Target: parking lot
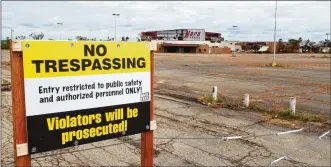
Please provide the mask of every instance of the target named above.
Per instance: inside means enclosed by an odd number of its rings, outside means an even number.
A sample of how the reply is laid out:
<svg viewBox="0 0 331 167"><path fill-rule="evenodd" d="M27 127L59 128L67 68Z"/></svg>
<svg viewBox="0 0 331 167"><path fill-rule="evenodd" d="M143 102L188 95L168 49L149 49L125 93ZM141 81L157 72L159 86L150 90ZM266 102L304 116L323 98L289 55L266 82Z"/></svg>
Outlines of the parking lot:
<svg viewBox="0 0 331 167"><path fill-rule="evenodd" d="M330 59L330 55L322 54L276 54L276 62L282 66L274 68L268 67L273 59L273 54L236 54L234 58L231 54L175 54L155 53L156 71L156 81L159 89L165 91L195 97L211 95L213 86L218 86L218 92L224 97L236 99L244 98L244 94L248 93L252 102L256 102L269 108L274 108L277 110L289 108L289 97L296 97L297 103L297 112L308 112L323 115L330 120Z"/></svg>
<svg viewBox="0 0 331 167"><path fill-rule="evenodd" d="M325 116L330 115L330 58L304 56L292 55L281 55L277 61L285 67L273 68L264 66L272 61L271 55L238 55L234 58L229 55L201 55L155 54L156 83L155 106L155 116L157 123L157 129L154 134L154 166L269 166L271 162L283 156L287 156L287 160L279 161L276 165L287 166L327 166L331 165L330 156L330 137L326 136L321 140L317 137L331 127L329 125L323 126L315 123L302 125L294 125L289 128L264 122L260 113L252 111L239 111L222 108L213 108L179 98L174 98L175 94L190 97L197 97L211 94L212 86L218 86L220 95L233 98L249 93L253 101L262 101L261 104L271 104L282 100L288 106L288 97L295 96L302 112L314 112ZM32 166L140 166L140 134L132 136L92 143L45 153L32 155ZM2 72L1 116L2 124L2 152L1 163L6 166L13 166L14 162L13 153L13 137L10 77L10 65L8 51L3 51L1 64ZM303 131L281 135L277 135L277 133L304 127ZM221 138L230 136L242 136L242 138L234 140L225 140Z"/></svg>

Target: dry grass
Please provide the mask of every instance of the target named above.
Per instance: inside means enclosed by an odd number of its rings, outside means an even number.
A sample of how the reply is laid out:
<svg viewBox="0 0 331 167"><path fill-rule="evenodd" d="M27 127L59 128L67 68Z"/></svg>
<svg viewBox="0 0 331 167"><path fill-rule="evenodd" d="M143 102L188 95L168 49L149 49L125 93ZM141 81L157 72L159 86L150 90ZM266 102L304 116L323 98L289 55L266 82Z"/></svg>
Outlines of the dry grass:
<svg viewBox="0 0 331 167"><path fill-rule="evenodd" d="M285 67L285 66L281 64L277 64L273 65L272 63L269 64L264 66L269 67Z"/></svg>
<svg viewBox="0 0 331 167"><path fill-rule="evenodd" d="M234 110L245 110L257 112L261 113L267 118L281 120L283 121L286 120L289 122L297 121L306 122L317 122L322 123L326 122L326 120L322 115L312 114L306 112L300 111L296 111L296 114L292 114L294 113L289 109L285 109L281 107L280 103L273 103L273 104L270 110L265 107L263 107L255 103L250 103L250 104L246 109L243 104L243 99L239 99L231 101L222 96L216 100L214 100L212 96L204 96L199 98L198 97L197 101L203 104L214 108L218 108L220 107L229 109Z"/></svg>
<svg viewBox="0 0 331 167"><path fill-rule="evenodd" d="M11 83L6 80L2 79L1 90L2 91L11 91Z"/></svg>
<svg viewBox="0 0 331 167"><path fill-rule="evenodd" d="M270 110L263 108L253 103L247 108L254 111L256 111L261 112L265 114L267 114L271 116L271 118L275 118L287 120L296 120L306 122L317 122L324 123L326 120L322 115L312 114L306 112L296 111L295 115L290 109L282 109L282 107L274 107ZM276 106L278 105L274 105L272 106Z"/></svg>

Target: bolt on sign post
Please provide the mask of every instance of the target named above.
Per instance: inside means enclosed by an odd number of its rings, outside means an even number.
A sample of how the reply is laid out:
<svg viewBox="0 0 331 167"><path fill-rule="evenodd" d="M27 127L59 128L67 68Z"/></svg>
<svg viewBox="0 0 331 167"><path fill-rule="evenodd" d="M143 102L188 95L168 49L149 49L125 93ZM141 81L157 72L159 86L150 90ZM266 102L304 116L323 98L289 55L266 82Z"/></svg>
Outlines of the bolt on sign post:
<svg viewBox="0 0 331 167"><path fill-rule="evenodd" d="M14 147L17 152L15 158L17 166L31 166L31 161L29 155L64 148L125 136L141 133L142 162L142 166L153 166L153 131L156 127L156 122L154 121L153 102L153 54L150 50L149 42L125 42L79 41L75 42L69 41L28 41L14 41L11 51L12 65L14 137L15 141ZM20 161L21 157L26 157L24 161Z"/></svg>

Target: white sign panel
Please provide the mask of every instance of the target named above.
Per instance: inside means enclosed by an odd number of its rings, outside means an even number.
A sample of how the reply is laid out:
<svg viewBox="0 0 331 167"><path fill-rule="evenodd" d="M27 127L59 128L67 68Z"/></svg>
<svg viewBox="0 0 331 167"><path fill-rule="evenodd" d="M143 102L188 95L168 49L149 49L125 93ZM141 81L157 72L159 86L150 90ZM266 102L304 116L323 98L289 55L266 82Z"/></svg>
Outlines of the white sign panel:
<svg viewBox="0 0 331 167"><path fill-rule="evenodd" d="M190 30L186 30L185 29L184 34L183 40L188 41L204 41L205 39L205 31L202 29L188 29Z"/></svg>

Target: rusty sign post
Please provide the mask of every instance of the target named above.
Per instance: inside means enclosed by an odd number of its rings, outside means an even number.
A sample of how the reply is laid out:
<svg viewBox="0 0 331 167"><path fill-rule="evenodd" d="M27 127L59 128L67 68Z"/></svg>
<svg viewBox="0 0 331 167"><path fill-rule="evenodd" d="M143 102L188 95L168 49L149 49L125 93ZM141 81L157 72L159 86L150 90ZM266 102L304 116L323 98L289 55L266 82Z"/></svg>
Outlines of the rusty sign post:
<svg viewBox="0 0 331 167"><path fill-rule="evenodd" d="M154 118L154 57L152 45L148 43L135 43L123 42L119 43L109 42L79 42L63 41L59 42L49 41L25 41L15 40L10 42L10 49L12 84L12 104L13 114L15 166L31 166L31 154L43 152L84 144L141 133L141 166L148 167L153 166L153 157L154 153L153 142L153 132L156 128L156 122ZM75 91L79 93L74 100L64 98L63 94L73 91L68 86L78 84L83 81L92 84ZM43 66L44 62L49 61L58 62L61 73L53 67ZM51 87L55 87L55 92L48 92L46 96L41 93L44 87ZM98 57L92 57L94 45L96 45ZM115 92L119 93L108 96L105 90ZM95 66L95 61L102 62L104 66ZM110 82L116 82L116 86L109 86ZM91 98L81 98L84 93ZM59 53L52 53L48 50L55 50ZM116 51L106 54L107 50ZM76 136L69 136L75 132ZM46 54L48 60L44 60ZM82 91L87 89L91 92ZM82 61L81 65L76 63ZM110 60L112 64L107 64ZM73 66L70 68L64 67Z"/></svg>

